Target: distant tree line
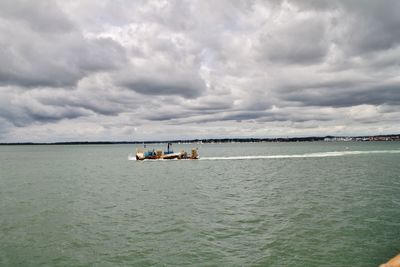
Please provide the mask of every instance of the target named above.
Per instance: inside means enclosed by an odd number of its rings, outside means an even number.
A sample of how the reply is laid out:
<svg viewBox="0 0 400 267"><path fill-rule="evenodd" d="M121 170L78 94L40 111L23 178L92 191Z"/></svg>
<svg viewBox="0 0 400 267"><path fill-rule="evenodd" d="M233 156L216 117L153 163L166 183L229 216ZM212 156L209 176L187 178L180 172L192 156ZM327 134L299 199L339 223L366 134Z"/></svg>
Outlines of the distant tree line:
<svg viewBox="0 0 400 267"><path fill-rule="evenodd" d="M329 139L340 138L344 138L341 136L325 136L323 137L290 137L282 138L284 137L274 138L216 138L198 139L194 139L186 140L188 139L174 140L163 140L141 141L90 141L56 142L41 142L37 143L33 142L9 143L0 143L0 145L93 145L116 144L143 144L166 143L230 143L234 142L238 143L273 142L306 142L323 141ZM360 139L366 139L363 141L400 141L400 134L393 134L391 135L385 135L363 136L356 136L350 137L346 136L346 138L356 141Z"/></svg>

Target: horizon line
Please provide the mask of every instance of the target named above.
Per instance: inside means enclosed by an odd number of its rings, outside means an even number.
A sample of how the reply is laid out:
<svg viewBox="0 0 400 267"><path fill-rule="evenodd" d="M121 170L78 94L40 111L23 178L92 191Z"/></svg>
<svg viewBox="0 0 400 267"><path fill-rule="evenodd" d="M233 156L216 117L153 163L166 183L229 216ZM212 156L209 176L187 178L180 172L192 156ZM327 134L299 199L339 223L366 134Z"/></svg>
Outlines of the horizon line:
<svg viewBox="0 0 400 267"><path fill-rule="evenodd" d="M136 140L128 141L124 140L112 141L106 141L102 140L96 141L66 141L44 142L32 142L28 141L20 142L0 142L0 145L47 145L90 144L137 144L166 143L175 143L212 142L255 142L260 142L264 141L268 142L272 142L276 141L281 142L306 141L324 141L325 138L362 138L393 137L397 137L396 141L400 139L400 134L381 134L377 135L335 135L315 136L293 137L236 137L206 138L184 139L162 140L146 140L140 141ZM363 140L366 141L379 141L377 140Z"/></svg>

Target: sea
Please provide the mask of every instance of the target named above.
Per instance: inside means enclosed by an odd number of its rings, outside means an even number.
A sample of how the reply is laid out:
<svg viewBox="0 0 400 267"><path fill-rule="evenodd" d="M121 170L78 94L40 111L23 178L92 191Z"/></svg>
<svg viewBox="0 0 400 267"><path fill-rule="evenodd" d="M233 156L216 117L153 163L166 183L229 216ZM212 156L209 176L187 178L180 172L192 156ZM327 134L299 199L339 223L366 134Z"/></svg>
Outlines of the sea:
<svg viewBox="0 0 400 267"><path fill-rule="evenodd" d="M201 160L168 160L136 161L133 156L138 145L30 145L0 146L0 266L307 266L362 267L377 266L400 252L400 142L299 142L290 143L173 144L174 151L198 147ZM165 143L150 145L146 148L166 147Z"/></svg>

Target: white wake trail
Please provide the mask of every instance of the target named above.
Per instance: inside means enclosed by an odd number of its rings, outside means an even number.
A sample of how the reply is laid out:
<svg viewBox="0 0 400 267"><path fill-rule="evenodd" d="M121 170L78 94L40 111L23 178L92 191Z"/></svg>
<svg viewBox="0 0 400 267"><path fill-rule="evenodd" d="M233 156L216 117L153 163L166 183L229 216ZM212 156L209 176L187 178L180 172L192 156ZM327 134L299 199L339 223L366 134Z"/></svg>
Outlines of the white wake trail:
<svg viewBox="0 0 400 267"><path fill-rule="evenodd" d="M264 159L277 159L300 158L312 158L335 157L351 155L372 154L393 154L400 153L400 150L378 150L374 151L338 151L330 152L308 153L304 154L282 155L269 155L247 156L238 156L216 157L200 157L200 160L241 160Z"/></svg>

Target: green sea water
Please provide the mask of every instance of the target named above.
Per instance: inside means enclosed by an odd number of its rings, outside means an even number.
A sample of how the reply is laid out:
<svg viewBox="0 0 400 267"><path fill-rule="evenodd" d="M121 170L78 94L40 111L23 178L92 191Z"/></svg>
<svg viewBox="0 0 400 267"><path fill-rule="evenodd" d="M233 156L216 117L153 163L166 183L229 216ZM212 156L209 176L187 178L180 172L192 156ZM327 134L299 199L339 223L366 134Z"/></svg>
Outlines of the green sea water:
<svg viewBox="0 0 400 267"><path fill-rule="evenodd" d="M197 161L129 161L129 154L135 151L135 145L86 145L0 146L0 266L364 266L376 266L400 252L400 142L316 142L310 143L203 144L198 145L201 159ZM192 145L174 145L175 150L190 149Z"/></svg>

